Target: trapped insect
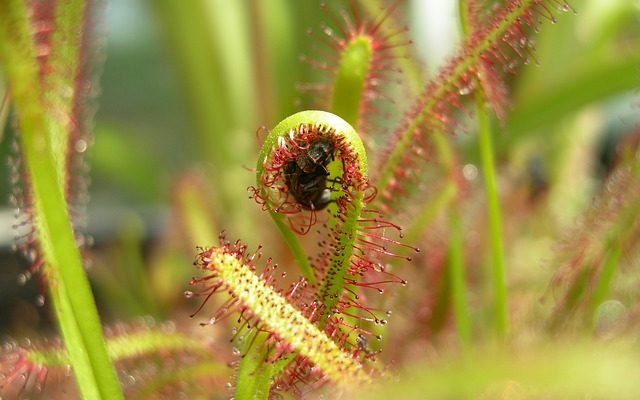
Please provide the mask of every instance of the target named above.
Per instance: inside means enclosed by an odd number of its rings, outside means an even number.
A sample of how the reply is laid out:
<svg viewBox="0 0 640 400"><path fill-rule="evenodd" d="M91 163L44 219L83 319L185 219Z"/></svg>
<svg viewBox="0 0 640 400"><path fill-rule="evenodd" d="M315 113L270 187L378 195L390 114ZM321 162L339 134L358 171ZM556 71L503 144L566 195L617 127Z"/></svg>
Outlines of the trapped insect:
<svg viewBox="0 0 640 400"><path fill-rule="evenodd" d="M326 172L326 166L330 158L333 159L334 147L333 143L328 138L320 138L309 144L309 148L298 156L296 159L297 166L305 173L313 173L318 167L322 167Z"/></svg>
<svg viewBox="0 0 640 400"><path fill-rule="evenodd" d="M295 160L288 161L284 168L285 176L285 182L289 191L296 200L304 209L311 210L320 210L325 208L331 201L331 192L327 185L327 178L329 174L326 167L329 161L333 159L334 155L334 144L327 138L319 138L309 144L308 148L300 153Z"/></svg>

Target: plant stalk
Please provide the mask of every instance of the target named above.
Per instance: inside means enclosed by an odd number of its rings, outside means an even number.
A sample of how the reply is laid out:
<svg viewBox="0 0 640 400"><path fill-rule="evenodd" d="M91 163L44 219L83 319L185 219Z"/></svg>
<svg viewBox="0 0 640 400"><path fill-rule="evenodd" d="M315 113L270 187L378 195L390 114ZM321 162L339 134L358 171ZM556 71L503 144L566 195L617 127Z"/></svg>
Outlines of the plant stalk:
<svg viewBox="0 0 640 400"><path fill-rule="evenodd" d="M464 237L461 219L458 211L456 207L452 207L449 214L449 225L451 230L448 257L448 263L451 294L452 301L457 333L461 346L464 348L469 345L471 337L471 320L468 305L465 268L464 259Z"/></svg>
<svg viewBox="0 0 640 400"><path fill-rule="evenodd" d="M480 74L475 96L475 101L478 126L479 147L487 202L487 209L489 220L489 235L491 254L491 271L494 295L494 316L496 335L501 338L506 337L507 327L507 298L502 236L502 222L495 166L494 145L493 147L491 124L486 104L486 97L483 87L482 77ZM464 36L469 43L473 29L481 29L477 26L473 27L470 20L469 9L470 5L467 0L459 0L459 18Z"/></svg>
<svg viewBox="0 0 640 400"><path fill-rule="evenodd" d="M481 161L484 178L484 182L487 199L487 208L489 220L489 235L491 254L491 271L494 295L494 313L496 334L501 338L505 337L508 329L506 277L504 261L502 233L502 218L497 184L491 126L486 106L485 97L481 87L478 87L475 98L478 121L478 131Z"/></svg>
<svg viewBox="0 0 640 400"><path fill-rule="evenodd" d="M80 393L85 399L121 399L122 395L118 380L106 350L100 321L89 283L84 271L79 251L72 230L63 189L63 180L57 167L57 160L64 156L56 157L49 132L59 131L61 127L53 128L60 118L50 117L43 101L35 49L28 20L28 13L25 3L19 0L0 1L0 57L3 61L4 73L15 104L21 129L21 143L34 204L36 228L47 271L51 300L69 355ZM65 49L53 49L60 52Z"/></svg>

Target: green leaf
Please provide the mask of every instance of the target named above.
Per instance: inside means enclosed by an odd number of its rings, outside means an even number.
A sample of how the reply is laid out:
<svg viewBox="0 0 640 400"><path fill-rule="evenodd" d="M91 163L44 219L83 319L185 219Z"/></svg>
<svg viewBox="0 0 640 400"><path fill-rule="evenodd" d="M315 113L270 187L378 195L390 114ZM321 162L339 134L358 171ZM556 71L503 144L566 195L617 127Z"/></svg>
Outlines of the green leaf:
<svg viewBox="0 0 640 400"><path fill-rule="evenodd" d="M64 159L66 148L54 147L53 135L69 128L67 121L56 114L50 115L53 110L45 105L43 91L40 82L37 59L28 19L28 12L24 3L18 0L8 0L0 3L0 53L8 86L12 93L21 129L20 137L31 191L34 199L35 219L39 242L45 261L52 303L69 353L76 379L82 396L88 399L120 399L122 395L116 375L106 350L99 318L72 229L63 190L64 179L60 160ZM84 2L74 2L71 10L60 8L57 20L64 30L67 26L66 14L84 13ZM55 53L70 51L68 47L79 46L81 24L73 31L73 36L61 41L61 48L54 48ZM75 81L65 81L63 87L74 87Z"/></svg>

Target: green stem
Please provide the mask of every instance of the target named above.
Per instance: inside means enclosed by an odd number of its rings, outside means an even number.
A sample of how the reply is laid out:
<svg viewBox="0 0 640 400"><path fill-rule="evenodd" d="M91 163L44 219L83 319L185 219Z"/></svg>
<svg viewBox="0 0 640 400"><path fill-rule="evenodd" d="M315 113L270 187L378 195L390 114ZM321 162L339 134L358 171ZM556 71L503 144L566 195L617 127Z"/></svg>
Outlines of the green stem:
<svg viewBox="0 0 640 400"><path fill-rule="evenodd" d="M325 306L322 316L319 323L322 327L331 313L332 314L342 295L345 285L345 280L349 267L357 233L358 225L357 221L363 208L363 193L359 192L353 199L353 205L348 212L339 228L338 236L335 253L331 255L329 266L327 270L326 276L319 291L319 296Z"/></svg>
<svg viewBox="0 0 640 400"><path fill-rule="evenodd" d="M480 81L475 93L476 114L478 119L478 130L481 161L483 170L485 189L487 200L487 209L489 217L489 227L492 268L491 272L493 284L494 298L494 309L495 327L498 337L503 338L507 331L507 306L506 283L503 250L501 214L495 167L494 146L493 148L491 125L486 103L485 92ZM459 0L459 15L463 33L469 44L473 29L480 29L471 26L468 5L466 0ZM480 74L479 81L483 78Z"/></svg>
<svg viewBox="0 0 640 400"><path fill-rule="evenodd" d="M467 42L471 33L471 29L470 24L468 10L469 5L468 0L458 0L458 20L460 23L461 30L464 37Z"/></svg>
<svg viewBox="0 0 640 400"><path fill-rule="evenodd" d="M70 0L56 3L55 20L55 30L51 36L50 48L53 49L47 61L50 72L44 76L43 89L44 100L50 116L54 118L63 119L59 122L51 124L48 134L56 159L56 165L60 175L67 173L67 151L71 134L70 125L80 123L73 119L81 117L73 115L74 102L77 101L78 93L74 90L74 95L69 96L70 89L75 89L76 82L80 77L82 57L86 57L86 54L82 54L83 46L83 39L89 34L83 31L87 8L84 0Z"/></svg>
<svg viewBox="0 0 640 400"><path fill-rule="evenodd" d="M333 88L333 93L331 103L331 112L341 117L346 121L353 126L358 126L360 109L363 101L362 96L364 91L366 79L369 71L372 58L372 46L370 38L366 36L358 36L350 41L346 48L342 51Z"/></svg>
<svg viewBox="0 0 640 400"><path fill-rule="evenodd" d="M465 347L469 346L471 335L471 320L468 307L466 277L464 261L464 238L460 216L456 208L454 208L450 211L449 220L449 225L451 230L448 257L448 263L451 294L458 338L462 346Z"/></svg>
<svg viewBox="0 0 640 400"><path fill-rule="evenodd" d="M365 102L363 96L365 90L367 78L373 62L373 50L372 38L363 33L351 38L341 53L334 83L330 111L341 117L353 127L359 128L361 124L361 111ZM354 199L353 206L338 228L336 217L331 219L328 224L331 229L340 229L336 247L344 250L333 255L325 278L319 292L319 296L325 305L324 315L320 319L320 326L324 326L326 320L339 300L344 289L344 282L353 251L353 247L357 229L357 223L363 204L363 193L358 193ZM329 170L332 175L339 172L334 164ZM336 206L329 206L331 216L336 213ZM363 146L354 130L354 137L358 138L359 145Z"/></svg>
<svg viewBox="0 0 640 400"><path fill-rule="evenodd" d="M234 399L241 400L253 400L268 399L270 391L272 380L279 375L274 372L274 364L284 362L280 360L273 364L263 362L268 355L264 346L267 334L263 332L256 332L252 334L259 336L254 341L251 336L245 339L240 348L242 352L243 356L237 371L234 395ZM285 366L293 359L287 356ZM245 328L244 332L251 334Z"/></svg>
<svg viewBox="0 0 640 400"><path fill-rule="evenodd" d="M269 213L292 253L304 277L311 283L316 283L317 279L305 251L297 237L287 224L282 215L270 210Z"/></svg>
<svg viewBox="0 0 640 400"><path fill-rule="evenodd" d="M480 152L487 202L487 208L489 220L489 236L492 267L491 271L493 284L495 329L498 336L504 338L507 332L507 298L505 270L504 264L501 215L493 148L491 126L482 89L478 88L475 98L478 121L478 129Z"/></svg>
<svg viewBox="0 0 640 400"><path fill-rule="evenodd" d="M63 179L57 167L57 160L63 156L56 157L49 133L59 131L51 126L59 122L57 116L49 116L43 103L35 51L24 2L17 0L0 1L0 57L3 61L4 72L14 100L22 132L21 140L26 167L30 178L30 187L34 200L35 218L39 241L46 265L52 304L69 353L78 386L83 397L89 399L121 399L122 395L117 378L106 351L99 318L88 280L85 274L70 222L62 186Z"/></svg>
<svg viewBox="0 0 640 400"><path fill-rule="evenodd" d="M8 118L11 101L8 90L7 91L5 87L0 76L0 143L2 142L5 130L6 123Z"/></svg>

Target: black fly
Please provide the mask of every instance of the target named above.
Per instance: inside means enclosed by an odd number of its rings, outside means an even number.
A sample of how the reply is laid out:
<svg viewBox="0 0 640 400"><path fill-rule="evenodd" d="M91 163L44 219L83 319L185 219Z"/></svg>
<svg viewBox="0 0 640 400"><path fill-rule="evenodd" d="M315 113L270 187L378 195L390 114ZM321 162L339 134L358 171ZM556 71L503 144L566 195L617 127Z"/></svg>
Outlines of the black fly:
<svg viewBox="0 0 640 400"><path fill-rule="evenodd" d="M291 194L304 209L311 210L320 210L325 208L331 201L331 193L329 188L327 188L327 178L329 174L326 167L328 163L334 156L334 144L326 138L319 138L309 144L308 148L300 153L295 160L288 161L284 168L285 178L285 182Z"/></svg>
<svg viewBox="0 0 640 400"><path fill-rule="evenodd" d="M330 158L333 158L334 145L326 139L321 138L309 144L308 149L300 154L296 159L297 166L305 173L314 173L318 167L319 167L326 172L326 166Z"/></svg>

